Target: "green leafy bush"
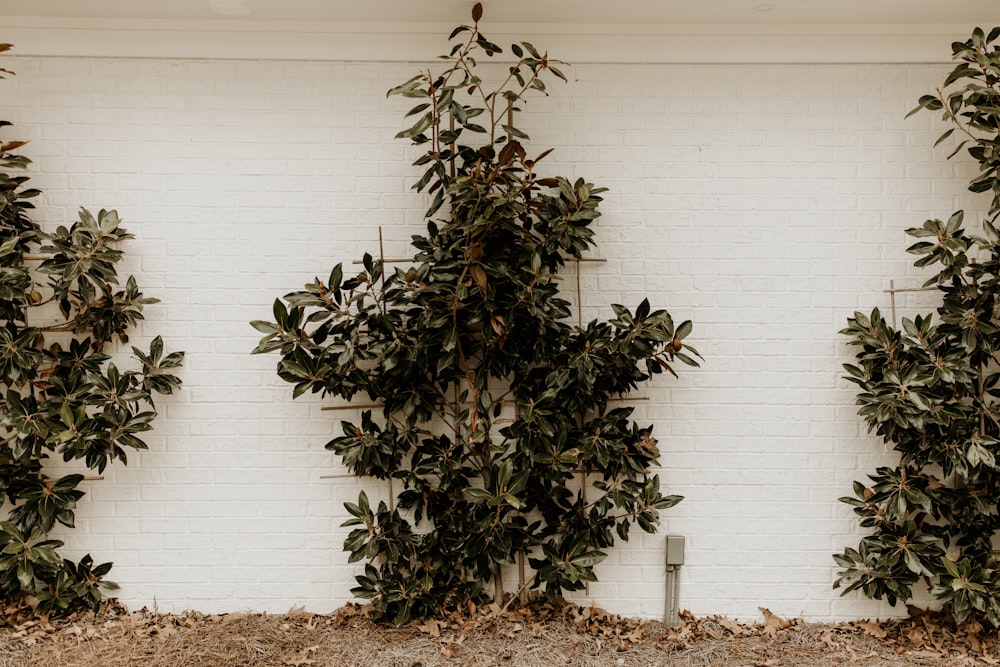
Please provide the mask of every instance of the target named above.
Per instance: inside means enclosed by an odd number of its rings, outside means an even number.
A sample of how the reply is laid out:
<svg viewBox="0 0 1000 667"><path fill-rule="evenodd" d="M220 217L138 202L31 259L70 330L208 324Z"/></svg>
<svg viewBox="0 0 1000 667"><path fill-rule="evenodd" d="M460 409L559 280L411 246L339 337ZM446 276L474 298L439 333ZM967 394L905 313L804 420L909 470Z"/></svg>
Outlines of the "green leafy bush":
<svg viewBox="0 0 1000 667"><path fill-rule="evenodd" d="M873 431L900 453L899 465L879 467L867 483L854 482L854 496L843 498L873 533L834 558L843 569L835 585L892 603L910 600L915 585L924 582L935 597L948 605L957 623L978 612L995 626L1000 624L1000 574L993 542L1000 520L997 503L1000 498L1000 411L996 400L1000 392L1000 235L995 225L1000 207L1000 49L996 44L1000 27L987 34L977 28L969 41L953 44L954 58L960 61L935 94L922 97L916 110L942 111L943 119L953 125L937 143L957 132L964 137L952 156L965 147L981 168L968 189L992 196L981 237L969 234L963 227L964 213L958 210L947 221L931 220L906 232L919 240L907 250L920 257L914 265L937 271L924 285L937 287L943 300L936 314L904 319L901 331L890 325L876 308L870 315L855 313L844 332L859 349L856 365L846 365L850 380L860 386L859 413Z"/></svg>
<svg viewBox="0 0 1000 667"><path fill-rule="evenodd" d="M545 78L566 79L556 62L525 41L510 47L515 61L497 68L503 81L491 87L476 74L477 59L503 53L479 31L480 5L475 6L472 25L456 27L441 73L423 72L388 92L417 102L407 114L414 124L397 135L424 149L415 164L424 170L414 188L432 195L426 234L412 236L416 252L409 268L390 268L366 253L360 273L345 276L344 266L273 303L274 320L251 323L264 335L255 353L280 352L277 375L294 386L294 397L309 392L351 399L360 393L383 405L380 418L365 410L359 422L342 422L342 434L327 444L354 474L392 480L399 497L373 506L365 493L347 506L354 529L344 543L352 561L369 562L352 593L373 600L376 615L399 623L477 598L506 564L528 561L535 576L525 583L543 587L548 595L584 588L617 536L627 540L632 524L654 532L659 512L682 499L661 494L658 477L648 471L660 455L650 429L631 422L632 409L614 402L657 373L673 372L677 362L696 366L697 353L683 341L693 328L642 301L634 310L614 304L614 320L570 326L570 304L558 294L558 271L593 245L593 230L603 189L581 180L539 176L538 165L550 151L530 155L523 142L529 137L513 121L529 91L546 92Z"/></svg>
<svg viewBox="0 0 1000 667"><path fill-rule="evenodd" d="M67 462L81 459L86 467L101 473L116 458L126 463L128 450L147 448L138 435L150 429L156 414L151 393L171 393L181 382L168 371L182 364L183 353L163 354L162 340L156 336L147 353L133 347L140 370L119 370L109 355L115 339L125 344L129 327L142 318L142 307L157 300L142 296L132 276L121 287L115 266L124 255L118 246L130 237L114 211L101 210L96 217L84 209L75 224L48 234L29 218L39 190L26 188L28 157L15 153L25 142L0 142L0 413L0 489L9 519L0 524L0 598L6 601L27 600L42 614L66 612L80 602L96 609L102 598L102 590L117 587L103 578L111 568L110 562L95 566L89 554L76 564L57 555L63 542L46 537L56 524L73 527L76 503L83 497L84 474L68 474L54 479L47 476L45 461L55 454Z"/></svg>

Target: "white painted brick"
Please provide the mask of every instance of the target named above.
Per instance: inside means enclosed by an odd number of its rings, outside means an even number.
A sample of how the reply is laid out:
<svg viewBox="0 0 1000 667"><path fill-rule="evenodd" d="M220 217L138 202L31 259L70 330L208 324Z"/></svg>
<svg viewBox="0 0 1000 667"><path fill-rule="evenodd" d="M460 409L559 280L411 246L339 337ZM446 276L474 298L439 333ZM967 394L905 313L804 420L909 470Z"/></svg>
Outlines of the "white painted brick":
<svg viewBox="0 0 1000 667"><path fill-rule="evenodd" d="M899 615L901 610L831 589L836 570L830 554L857 543L861 533L849 508L836 500L892 454L860 424L841 366L854 354L837 333L855 309L888 308L887 284L920 284L902 229L979 204L964 188L975 169L931 145L943 129L929 113L903 120L918 96L934 88L948 68L910 65L701 66L581 64L551 98L532 100L523 121L538 148L557 147L542 170L609 185L593 255L610 261L581 267L583 316L609 318L611 302L636 305L643 297L696 325L691 341L707 356L701 369L684 369L680 382L658 378L635 414L659 438L665 490L686 495L685 502L663 513L661 532L686 535L687 563L681 570L681 605L695 612L759 620L758 605L784 616L839 619ZM169 611L282 611L299 604L324 612L346 601L359 565L346 563L343 501L356 501L361 485L351 479L319 479L344 468L323 446L353 414L322 412L318 396L291 401L291 388L274 377L275 358L248 356L259 336L247 321L269 316L271 301L342 262L376 250L380 224L390 252L405 253L410 234L423 231L424 198L410 191L417 151L392 140L407 105L384 92L413 73L411 64L67 58L11 58L17 77L4 81L5 116L18 124L4 136L32 138L33 184L46 190L37 213L45 224L65 224L80 205L117 208L136 235L130 267L146 294L160 298L134 340L163 334L170 349L187 351L181 392L156 401L162 415L145 451L98 485L78 509L78 529L60 533L74 551L111 561L126 603ZM658 617L663 611L663 537L637 533L612 553L590 591L594 602L614 612ZM933 308L932 296L899 296L900 314ZM388 497L385 483L364 483L372 500Z"/></svg>

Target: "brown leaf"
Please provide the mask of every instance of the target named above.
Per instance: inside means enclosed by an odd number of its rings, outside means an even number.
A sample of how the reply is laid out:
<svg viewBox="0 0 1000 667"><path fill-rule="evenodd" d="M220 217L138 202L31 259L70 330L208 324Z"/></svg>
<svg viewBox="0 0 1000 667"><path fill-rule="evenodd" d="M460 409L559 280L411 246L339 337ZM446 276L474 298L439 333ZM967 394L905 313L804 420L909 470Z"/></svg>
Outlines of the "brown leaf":
<svg viewBox="0 0 1000 667"><path fill-rule="evenodd" d="M425 623L417 626L417 629L436 638L440 636L440 622L435 619L430 619Z"/></svg>
<svg viewBox="0 0 1000 667"><path fill-rule="evenodd" d="M531 162L531 166L532 166L539 161L543 159L548 155L555 149L549 148L541 153L535 158ZM557 179L543 179L548 180L554 181ZM555 185L556 183L552 184Z"/></svg>
<svg viewBox="0 0 1000 667"><path fill-rule="evenodd" d="M645 432L640 438L638 445L647 451L652 455L657 457L660 455L660 451L656 446L657 440L650 435L649 432Z"/></svg>
<svg viewBox="0 0 1000 667"><path fill-rule="evenodd" d="M472 17L473 21L478 23L482 17L483 13L483 8L482 3L478 2L474 6L472 10Z"/></svg>
<svg viewBox="0 0 1000 667"><path fill-rule="evenodd" d="M487 284L487 276L481 265L477 264L469 266L469 271L474 281L480 289L485 289Z"/></svg>
<svg viewBox="0 0 1000 667"><path fill-rule="evenodd" d="M178 632L176 628L170 625L165 625L154 629L150 631L150 634L155 634L157 637L164 638L170 637Z"/></svg>
<svg viewBox="0 0 1000 667"><path fill-rule="evenodd" d="M914 647L919 648L925 644L927 636L924 630L920 628L912 628L907 631L907 638Z"/></svg>
<svg viewBox="0 0 1000 667"><path fill-rule="evenodd" d="M763 633L775 639L779 630L787 629L795 624L794 620L785 620L772 613L769 609L762 607L758 607L765 617L765 624Z"/></svg>
<svg viewBox="0 0 1000 667"><path fill-rule="evenodd" d="M978 630L969 629L966 636L966 640L973 651L977 653L983 653L982 643L980 642L978 632L982 630L982 626L979 626Z"/></svg>
<svg viewBox="0 0 1000 667"><path fill-rule="evenodd" d="M885 638L887 636L887 632L882 628L880 624L867 621L860 621L858 625L865 633L876 638L881 639Z"/></svg>
<svg viewBox="0 0 1000 667"><path fill-rule="evenodd" d="M715 620L722 626L727 629L735 635L742 635L744 632L744 628L738 622L726 617L716 617Z"/></svg>
<svg viewBox="0 0 1000 667"><path fill-rule="evenodd" d="M518 155L518 149L521 145L515 140L509 140L502 150L500 152L498 159L499 164L506 165L512 162L514 157Z"/></svg>
<svg viewBox="0 0 1000 667"><path fill-rule="evenodd" d="M302 649L295 655L284 660L282 664L292 667L300 667L303 665L310 665L317 664L317 661L306 656L319 650L319 645L314 646Z"/></svg>
<svg viewBox="0 0 1000 667"><path fill-rule="evenodd" d="M904 655L911 657L917 657L936 658L947 657L947 654L940 651L919 650L917 651L906 651Z"/></svg>
<svg viewBox="0 0 1000 667"><path fill-rule="evenodd" d="M626 635L626 639L633 642L637 642L642 640L645 635L644 629L640 627L633 630L633 631Z"/></svg>

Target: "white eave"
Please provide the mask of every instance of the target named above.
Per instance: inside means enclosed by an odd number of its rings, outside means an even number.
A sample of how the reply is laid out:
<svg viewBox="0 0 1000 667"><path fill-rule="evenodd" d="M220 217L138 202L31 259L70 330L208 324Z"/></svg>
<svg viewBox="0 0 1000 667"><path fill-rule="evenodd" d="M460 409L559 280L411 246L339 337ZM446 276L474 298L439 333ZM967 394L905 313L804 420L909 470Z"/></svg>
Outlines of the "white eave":
<svg viewBox="0 0 1000 667"><path fill-rule="evenodd" d="M951 41L965 41L976 24L987 30L1000 22L1000 0L486 0L482 31L501 47L515 40L532 40L568 62L665 63L887 63L948 62ZM0 0L0 42L15 43L17 55L366 61L428 61L446 49L445 38L455 25L470 22L471 0L169 0Z"/></svg>
<svg viewBox="0 0 1000 667"><path fill-rule="evenodd" d="M482 27L491 40L503 46L515 40L535 41L568 62L665 63L903 63L948 61L950 42L966 40L973 26L967 24L821 25L771 25L695 24L672 25L586 24L494 24ZM7 17L0 31L0 40L16 44L16 55L71 56L376 61L428 61L445 50L445 39L453 26L433 23L354 23L245 22L164 20Z"/></svg>

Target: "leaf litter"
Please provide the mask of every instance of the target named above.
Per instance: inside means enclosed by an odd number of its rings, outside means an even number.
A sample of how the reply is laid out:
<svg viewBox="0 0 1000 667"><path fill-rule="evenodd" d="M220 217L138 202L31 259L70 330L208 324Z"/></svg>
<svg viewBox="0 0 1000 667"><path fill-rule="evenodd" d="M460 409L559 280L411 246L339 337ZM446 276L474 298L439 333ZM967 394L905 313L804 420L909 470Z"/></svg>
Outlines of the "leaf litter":
<svg viewBox="0 0 1000 667"><path fill-rule="evenodd" d="M298 606L283 614L240 613L218 614L162 614L144 608L134 613L112 599L98 613L82 612L62 618L38 617L27 603L0 608L0 667L118 667L322 666L351 667L436 667L444 665L522 667L561 665L583 667L661 666L670 667L815 667L835 666L870 667L1000 665L1000 644L997 632L973 619L957 627L947 615L910 608L911 618L899 620L862 620L846 623L811 623L781 617L761 606L762 622L744 623L720 615L697 618L685 611L678 626L615 615L594 606L536 600L524 606L474 605L425 621L414 621L399 628L371 622L369 606L350 603L329 614L314 614Z"/></svg>

